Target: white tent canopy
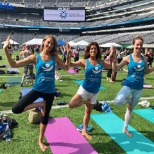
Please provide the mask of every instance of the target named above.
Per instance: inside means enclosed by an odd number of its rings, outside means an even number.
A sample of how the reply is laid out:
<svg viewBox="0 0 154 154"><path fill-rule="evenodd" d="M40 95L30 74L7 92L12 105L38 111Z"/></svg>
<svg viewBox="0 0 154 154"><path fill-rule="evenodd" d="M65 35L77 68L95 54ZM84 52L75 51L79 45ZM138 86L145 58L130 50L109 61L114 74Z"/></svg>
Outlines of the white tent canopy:
<svg viewBox="0 0 154 154"><path fill-rule="evenodd" d="M118 47L123 47L119 44L115 43L108 43L100 45L100 47L113 47L111 46Z"/></svg>
<svg viewBox="0 0 154 154"><path fill-rule="evenodd" d="M76 43L72 41L70 41L68 42L70 46L76 46Z"/></svg>
<svg viewBox="0 0 154 154"><path fill-rule="evenodd" d="M154 44L143 44L143 48L154 48ZM128 46L125 48L129 49L132 49L133 47L133 45Z"/></svg>
<svg viewBox="0 0 154 154"><path fill-rule="evenodd" d="M76 45L81 46L87 46L89 43L83 40L82 40L78 42L76 42Z"/></svg>
<svg viewBox="0 0 154 154"><path fill-rule="evenodd" d="M34 38L33 39L28 41L28 42L23 43L23 44L28 45L36 45L34 44L41 45L43 40L44 39Z"/></svg>
<svg viewBox="0 0 154 154"><path fill-rule="evenodd" d="M20 44L15 41L11 39L10 40L10 44L16 45ZM3 44L7 41L5 41L0 44Z"/></svg>

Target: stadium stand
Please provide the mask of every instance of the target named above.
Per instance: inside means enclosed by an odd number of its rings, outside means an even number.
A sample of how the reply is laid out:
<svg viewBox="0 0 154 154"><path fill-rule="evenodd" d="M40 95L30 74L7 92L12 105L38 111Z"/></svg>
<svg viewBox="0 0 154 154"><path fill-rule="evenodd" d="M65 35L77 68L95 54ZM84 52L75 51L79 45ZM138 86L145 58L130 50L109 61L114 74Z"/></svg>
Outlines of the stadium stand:
<svg viewBox="0 0 154 154"><path fill-rule="evenodd" d="M0 42L3 42L9 34L13 31L14 33L13 37L17 42L21 44L35 37L39 38L43 38L45 35L50 34L54 35L57 39L61 39L65 41L69 41L71 40L75 42L82 40L91 41L97 41L99 44L108 42L115 41L120 44L131 44L131 40L133 36L139 34L144 37L146 43L153 43L154 41L153 37L154 33L152 30L154 26L153 20L154 18L154 11L153 13L154 5L154 1L150 0L127 0L119 1L111 0L104 0L102 1L96 0L37 0L8 0L6 1L14 6L14 10L8 10L0 9ZM43 10L45 6L56 7L81 7L85 6L86 12L86 22L61 22L43 21Z"/></svg>

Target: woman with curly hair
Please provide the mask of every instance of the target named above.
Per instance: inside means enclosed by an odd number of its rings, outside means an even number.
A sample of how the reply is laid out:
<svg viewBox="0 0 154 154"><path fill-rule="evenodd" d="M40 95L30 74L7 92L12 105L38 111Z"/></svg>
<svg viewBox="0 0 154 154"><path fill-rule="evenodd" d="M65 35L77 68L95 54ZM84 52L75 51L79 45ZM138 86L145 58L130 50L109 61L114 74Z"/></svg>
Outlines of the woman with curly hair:
<svg viewBox="0 0 154 154"><path fill-rule="evenodd" d="M90 119L90 115L95 103L96 103L97 95L99 91L99 89L101 85L102 74L102 70L103 68L107 69L111 69L111 66L103 61L102 59L101 61L102 55L101 51L97 42L92 42L90 43L89 43L85 51L84 52L84 58L78 61L70 63L70 66L75 67L82 67L84 70L85 74L85 78L82 84L79 88L77 92L73 97L69 103L69 107L72 108L78 107L82 105L83 104L85 104L85 114L83 120L83 126L82 135L91 140L92 138L86 131Z"/></svg>

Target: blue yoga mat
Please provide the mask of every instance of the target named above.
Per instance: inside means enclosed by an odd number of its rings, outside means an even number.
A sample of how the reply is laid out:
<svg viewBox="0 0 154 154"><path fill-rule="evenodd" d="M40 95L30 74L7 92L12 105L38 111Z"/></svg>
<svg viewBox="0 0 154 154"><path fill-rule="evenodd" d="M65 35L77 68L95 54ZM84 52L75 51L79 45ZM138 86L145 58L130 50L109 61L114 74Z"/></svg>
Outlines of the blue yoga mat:
<svg viewBox="0 0 154 154"><path fill-rule="evenodd" d="M79 85L81 85L83 81L84 80L74 80L75 83ZM105 90L106 88L102 86L98 89L101 90Z"/></svg>
<svg viewBox="0 0 154 154"><path fill-rule="evenodd" d="M145 119L153 123L154 123L154 110L150 108L145 108L147 109L137 109L132 111L134 112Z"/></svg>
<svg viewBox="0 0 154 154"><path fill-rule="evenodd" d="M153 142L144 136L135 129L134 128L130 126L128 127L129 131L133 134L133 137L132 138L128 137L125 133L122 132L124 121L118 117L118 116L113 113L108 113L104 114L92 114L91 117L111 138L128 154L154 154L154 142Z"/></svg>
<svg viewBox="0 0 154 154"><path fill-rule="evenodd" d="M27 94L31 89L32 91L32 88L23 88L22 87L21 92L23 96ZM39 102L43 101L43 98L39 98L34 102Z"/></svg>

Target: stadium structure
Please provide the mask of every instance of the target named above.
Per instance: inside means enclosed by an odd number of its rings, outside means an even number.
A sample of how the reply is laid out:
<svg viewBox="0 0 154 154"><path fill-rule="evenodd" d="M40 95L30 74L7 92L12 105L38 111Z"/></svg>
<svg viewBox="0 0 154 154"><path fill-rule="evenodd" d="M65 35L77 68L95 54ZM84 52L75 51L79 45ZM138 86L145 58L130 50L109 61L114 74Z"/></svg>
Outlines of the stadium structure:
<svg viewBox="0 0 154 154"><path fill-rule="evenodd" d="M124 46L125 47L131 44L133 36L139 35L144 38L145 43L150 44L154 43L154 4L154 0L88 0L8 0L6 1L1 1L0 6L0 42L4 41L8 35L12 34L11 35L15 41L21 44L33 38L44 38L48 34L52 35L59 39L66 41L72 41L76 42L81 40L85 40L88 42L95 41L100 44L110 42L115 42ZM79 11L83 11L82 19L80 19L76 16L72 19L67 18L68 13L67 12L68 10ZM45 17L50 13L54 14L57 10L61 12L59 18ZM6 4L12 6L12 9L5 7ZM76 15L81 12L76 12L75 16ZM47 10L48 12L44 12Z"/></svg>

